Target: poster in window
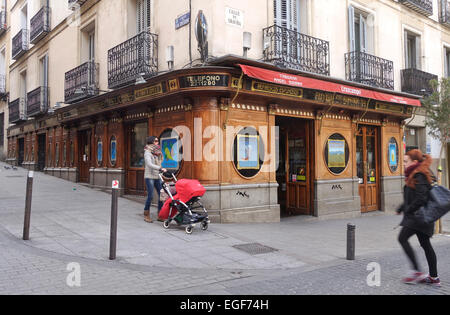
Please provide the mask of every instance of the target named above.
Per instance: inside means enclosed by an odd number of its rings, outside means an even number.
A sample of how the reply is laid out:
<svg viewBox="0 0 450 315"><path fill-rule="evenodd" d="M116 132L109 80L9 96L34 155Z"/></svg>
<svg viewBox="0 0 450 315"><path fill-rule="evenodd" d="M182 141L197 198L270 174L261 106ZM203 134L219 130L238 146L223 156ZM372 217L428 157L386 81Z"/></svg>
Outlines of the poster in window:
<svg viewBox="0 0 450 315"><path fill-rule="evenodd" d="M178 139L176 138L164 138L166 139L161 139L161 145L163 156L163 158L162 167L168 169L178 169Z"/></svg>
<svg viewBox="0 0 450 315"><path fill-rule="evenodd" d="M260 169L259 160L259 135L237 135L237 151L238 155L237 157L238 161L237 166L238 170L245 169Z"/></svg>
<svg viewBox="0 0 450 315"><path fill-rule="evenodd" d="M97 148L97 159L98 165L101 165L102 161L103 153L102 146L102 142L100 141L98 141Z"/></svg>
<svg viewBox="0 0 450 315"><path fill-rule="evenodd" d="M117 152L116 145L117 141L116 141L115 137L113 137L111 138L110 151L110 156L111 164L114 165L115 165L116 161L116 156Z"/></svg>
<svg viewBox="0 0 450 315"><path fill-rule="evenodd" d="M390 166L396 166L397 164L397 149L395 143L390 143L389 146L389 162Z"/></svg>
<svg viewBox="0 0 450 315"><path fill-rule="evenodd" d="M329 168L336 167L342 168L346 166L345 149L345 140L328 139L328 166Z"/></svg>

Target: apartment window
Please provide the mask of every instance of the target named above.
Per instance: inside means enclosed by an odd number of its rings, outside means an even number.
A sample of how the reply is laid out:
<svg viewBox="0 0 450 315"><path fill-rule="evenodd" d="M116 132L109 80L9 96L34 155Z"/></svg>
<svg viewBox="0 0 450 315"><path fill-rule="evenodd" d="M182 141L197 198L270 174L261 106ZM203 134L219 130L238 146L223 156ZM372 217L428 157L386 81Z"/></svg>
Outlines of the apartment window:
<svg viewBox="0 0 450 315"><path fill-rule="evenodd" d="M43 87L48 87L48 55L44 55L40 60L40 83L39 85Z"/></svg>
<svg viewBox="0 0 450 315"><path fill-rule="evenodd" d="M445 66L444 73L445 77L449 78L450 76L450 48L444 48L444 52Z"/></svg>
<svg viewBox="0 0 450 315"><path fill-rule="evenodd" d="M421 57L420 59L421 53L420 36L405 30L404 38L405 42L405 69L421 69Z"/></svg>
<svg viewBox="0 0 450 315"><path fill-rule="evenodd" d="M4 146L4 113L0 113L0 147ZM2 153L1 151L0 154Z"/></svg>
<svg viewBox="0 0 450 315"><path fill-rule="evenodd" d="M25 70L20 73L20 97L24 99L25 101L27 98L27 74L26 70Z"/></svg>
<svg viewBox="0 0 450 315"><path fill-rule="evenodd" d="M6 50L5 48L0 51L0 94L6 93Z"/></svg>
<svg viewBox="0 0 450 315"><path fill-rule="evenodd" d="M374 19L373 15L349 5L349 36L350 52L359 51L357 52L373 53L374 50L373 45L373 24Z"/></svg>
<svg viewBox="0 0 450 315"><path fill-rule="evenodd" d="M95 61L95 26L94 22L93 22L82 30L82 35L81 33L82 41L81 45L82 49L81 55L82 59L82 63L90 61Z"/></svg>
<svg viewBox="0 0 450 315"><path fill-rule="evenodd" d="M274 10L275 24L282 27L299 32L300 32L300 0L274 0Z"/></svg>
<svg viewBox="0 0 450 315"><path fill-rule="evenodd" d="M141 33L143 31L148 30L150 29L151 13L151 1L149 0L137 0L136 11L137 9L137 33Z"/></svg>

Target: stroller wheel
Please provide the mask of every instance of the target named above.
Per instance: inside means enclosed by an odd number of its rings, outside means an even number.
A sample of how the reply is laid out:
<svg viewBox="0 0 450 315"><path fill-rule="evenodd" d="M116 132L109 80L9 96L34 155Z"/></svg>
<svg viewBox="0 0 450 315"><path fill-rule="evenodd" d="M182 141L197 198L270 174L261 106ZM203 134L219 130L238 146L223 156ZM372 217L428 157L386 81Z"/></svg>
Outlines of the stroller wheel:
<svg viewBox="0 0 450 315"><path fill-rule="evenodd" d="M185 228L185 232L188 234L192 234L193 230L193 227L192 226L188 226Z"/></svg>
<svg viewBox="0 0 450 315"><path fill-rule="evenodd" d="M201 226L202 230L204 231L208 229L208 222L206 221L202 221Z"/></svg>
<svg viewBox="0 0 450 315"><path fill-rule="evenodd" d="M170 221L168 220L164 220L163 225L164 228L167 229L169 228Z"/></svg>

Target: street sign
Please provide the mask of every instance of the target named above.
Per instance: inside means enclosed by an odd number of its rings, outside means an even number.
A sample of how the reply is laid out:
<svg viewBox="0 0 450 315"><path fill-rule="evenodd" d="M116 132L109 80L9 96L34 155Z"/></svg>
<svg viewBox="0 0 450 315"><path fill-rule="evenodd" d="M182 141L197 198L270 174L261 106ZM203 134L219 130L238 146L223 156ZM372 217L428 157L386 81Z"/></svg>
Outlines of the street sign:
<svg viewBox="0 0 450 315"><path fill-rule="evenodd" d="M113 180L112 183L112 188L115 189L119 189L119 181L117 180Z"/></svg>
<svg viewBox="0 0 450 315"><path fill-rule="evenodd" d="M176 30L190 23L190 12L188 12L176 18L175 23L175 28Z"/></svg>

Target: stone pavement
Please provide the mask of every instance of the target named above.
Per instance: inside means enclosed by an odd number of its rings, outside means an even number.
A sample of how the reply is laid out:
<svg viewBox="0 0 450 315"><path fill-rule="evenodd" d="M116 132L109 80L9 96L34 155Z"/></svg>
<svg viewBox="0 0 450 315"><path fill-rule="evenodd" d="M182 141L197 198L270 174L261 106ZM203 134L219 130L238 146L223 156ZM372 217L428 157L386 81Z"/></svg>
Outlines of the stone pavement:
<svg viewBox="0 0 450 315"><path fill-rule="evenodd" d="M402 267L406 265L406 260L399 252L397 237L399 230L395 228L402 218L393 214L377 213L346 220L325 220L309 217L294 217L282 219L280 223L260 224L211 224L206 232L197 227L191 235L187 235L183 229L173 226L166 231L160 222L149 224L142 221L143 204L119 197L119 210L117 260L113 262L108 261L111 195L44 174L35 172L33 192L30 241L22 241L23 221L27 170L20 168L13 170L4 168L5 164L0 162L0 253L0 269L0 292L19 293L30 292L29 285L35 283L36 293L72 293L65 282L67 263L76 262L83 265L83 279L90 279L83 286L83 295L91 292L140 294L157 293L179 293L189 287L210 288L209 292L239 294L245 291L245 281L253 283L258 279L266 279L267 275L278 276L281 280L293 278L289 272L306 275L320 267L329 268L331 274L342 272L341 265L351 268L352 264L346 261L346 226L348 222L356 224L356 264L367 264L364 259L382 258L387 253L395 253L389 261L398 259ZM257 243L276 249L269 253L252 255L233 246ZM437 234L433 239L433 244L445 250L450 246L450 236ZM35 282L27 278L26 271L36 271L40 272ZM313 292L297 285L287 293ZM278 294L270 290L261 285L261 293ZM38 285L40 278L50 282L46 286ZM133 291L119 284L133 283ZM444 219L444 228L450 227L448 215ZM219 283L234 283L233 290ZM418 240L412 239L414 246L418 247ZM195 270L199 271L197 277L191 277ZM242 284L242 292L236 284ZM13 292L9 280L13 281ZM397 269L399 277L403 274ZM52 273L53 277L45 276Z"/></svg>

